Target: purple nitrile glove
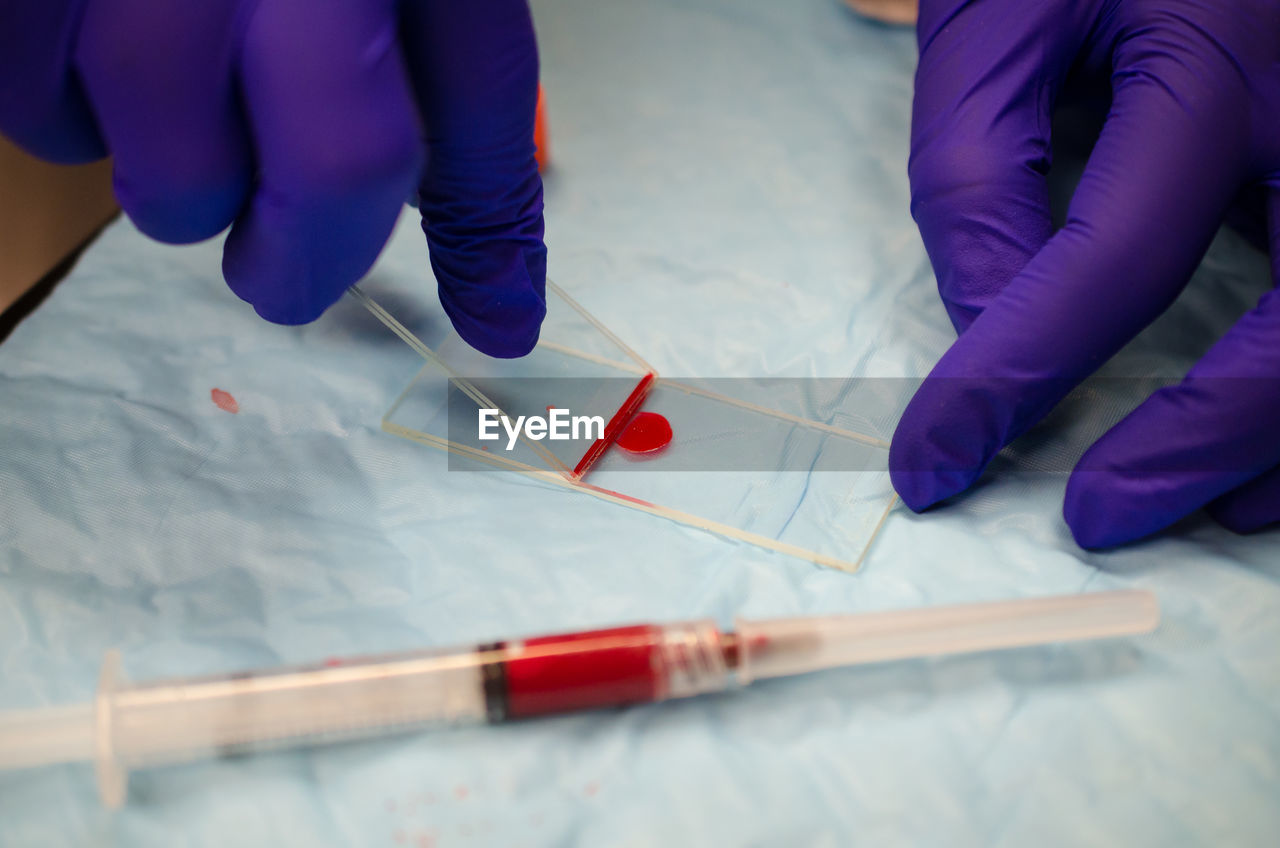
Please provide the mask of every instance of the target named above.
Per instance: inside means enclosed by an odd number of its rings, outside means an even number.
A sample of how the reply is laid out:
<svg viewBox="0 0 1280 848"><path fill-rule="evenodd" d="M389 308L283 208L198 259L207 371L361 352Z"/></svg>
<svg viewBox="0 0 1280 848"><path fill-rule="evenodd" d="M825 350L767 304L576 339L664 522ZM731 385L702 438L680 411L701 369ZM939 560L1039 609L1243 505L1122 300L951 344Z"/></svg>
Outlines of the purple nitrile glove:
<svg viewBox="0 0 1280 848"><path fill-rule="evenodd" d="M143 232L164 242L185 243L209 238L231 225L222 265L229 287L269 321L294 325L314 320L372 266L416 182L430 254L445 308L462 337L486 354L522 356L534 346L546 307L541 184L532 143L539 63L527 0L212 0L166 3L149 0L0 0L0 131L37 156L61 162L81 162L113 155L116 194L123 209Z"/></svg>
<svg viewBox="0 0 1280 848"><path fill-rule="evenodd" d="M1025 431L1172 303L1200 260L1235 196L1247 185L1266 186L1273 270L1280 284L1280 0L1050 0L1030 4L1009 0L922 0L918 31L920 51L913 116L911 163L912 205L950 318L961 334L911 400L897 428L889 458L894 485L910 508L920 511L970 486L1001 447ZM1068 482L1064 515L1077 541L1084 547L1108 546L1148 536L1204 505L1226 526L1244 532L1280 520L1280 295L1273 289L1175 386L1160 390L1090 448ZM1061 230L1052 232L1046 186L1050 116L1068 72L1092 74L1110 72L1113 104Z"/></svg>

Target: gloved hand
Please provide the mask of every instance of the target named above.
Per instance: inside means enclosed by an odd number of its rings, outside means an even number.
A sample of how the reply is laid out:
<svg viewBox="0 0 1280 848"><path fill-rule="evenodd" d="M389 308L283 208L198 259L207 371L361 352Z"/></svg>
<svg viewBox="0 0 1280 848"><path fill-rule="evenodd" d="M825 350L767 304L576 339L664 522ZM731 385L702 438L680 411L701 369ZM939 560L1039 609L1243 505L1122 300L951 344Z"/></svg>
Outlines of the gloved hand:
<svg viewBox="0 0 1280 848"><path fill-rule="evenodd" d="M116 193L123 209L143 232L164 242L185 243L209 238L231 225L222 265L229 286L267 320L291 325L313 321L373 264L416 182L431 259L445 308L463 338L491 356L519 356L533 347L545 312L542 189L534 157L533 130L539 65L527 0L203 0L199 2L154 2L150 0L0 0L0 130L38 157L71 164L113 155Z"/></svg>
<svg viewBox="0 0 1280 848"><path fill-rule="evenodd" d="M1001 448L1028 428L1170 305L1190 277L1237 193L1254 183L1266 185L1273 270L1280 284L1280 0L1052 0L1029 4L1011 0L922 0L910 170L913 210L934 268L944 303L959 336L909 403L894 437L889 459L895 486L909 507L919 511L969 487ZM1068 482L1064 515L1079 545L1108 546L1144 537L1205 505L1228 528L1248 532L1280 518L1280 297L1273 289L1177 385L1158 391L1090 448ZM1052 233L1046 189L1050 115L1069 71L1111 74L1113 104L1061 230Z"/></svg>

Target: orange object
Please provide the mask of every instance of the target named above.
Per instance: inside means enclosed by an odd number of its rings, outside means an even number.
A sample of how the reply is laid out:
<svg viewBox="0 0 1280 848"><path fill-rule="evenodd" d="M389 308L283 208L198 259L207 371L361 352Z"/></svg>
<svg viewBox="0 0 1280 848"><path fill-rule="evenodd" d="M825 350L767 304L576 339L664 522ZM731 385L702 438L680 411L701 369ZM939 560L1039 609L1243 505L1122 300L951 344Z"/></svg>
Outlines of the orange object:
<svg viewBox="0 0 1280 848"><path fill-rule="evenodd" d="M548 142L544 106L544 97L542 85L539 83L535 117L534 137L535 149L535 157L540 171L545 170L550 161L550 154Z"/></svg>

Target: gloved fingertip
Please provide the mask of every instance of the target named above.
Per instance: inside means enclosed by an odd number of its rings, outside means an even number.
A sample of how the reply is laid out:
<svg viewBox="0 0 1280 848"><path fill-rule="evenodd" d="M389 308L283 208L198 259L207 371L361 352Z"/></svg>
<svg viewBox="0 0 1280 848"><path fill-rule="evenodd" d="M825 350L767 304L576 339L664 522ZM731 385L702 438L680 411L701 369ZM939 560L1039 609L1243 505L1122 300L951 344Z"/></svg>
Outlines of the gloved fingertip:
<svg viewBox="0 0 1280 848"><path fill-rule="evenodd" d="M935 494L937 487L936 475L926 472L899 471L891 468L890 477L894 488L905 505L915 513L921 513L939 501Z"/></svg>
<svg viewBox="0 0 1280 848"><path fill-rule="evenodd" d="M1069 479L1064 500L1063 517L1075 541L1082 549L1093 550L1114 546L1130 540L1130 535L1123 517L1124 511L1114 508L1104 493L1099 491L1099 474L1092 472L1076 472Z"/></svg>
<svg viewBox="0 0 1280 848"><path fill-rule="evenodd" d="M196 187L188 186L156 192L138 190L128 179L121 177L118 167L113 179L114 192L121 207L138 229L149 237L165 244L184 245L210 239L230 226L246 202L249 194L249 180L228 180L222 183Z"/></svg>
<svg viewBox="0 0 1280 848"><path fill-rule="evenodd" d="M1274 523L1274 519L1267 519L1255 515L1251 515L1248 509L1240 509L1236 504L1226 505L1211 504L1206 510L1210 516L1215 521L1231 532L1242 535L1247 535L1263 529Z"/></svg>
<svg viewBox="0 0 1280 848"><path fill-rule="evenodd" d="M489 296L490 286L475 292L450 292L441 287L441 298L445 311L460 336L476 350L496 358L517 358L527 355L536 346L546 311L545 298L537 293L526 278L524 286L503 286L498 294Z"/></svg>
<svg viewBox="0 0 1280 848"><path fill-rule="evenodd" d="M981 475L987 464L986 452L981 442L948 415L948 403L937 404L927 383L911 401L898 424L890 446L888 462L892 484L905 504L915 512L920 512L969 488Z"/></svg>
<svg viewBox="0 0 1280 848"><path fill-rule="evenodd" d="M452 249L439 239L432 239L428 228L432 268L438 281L441 304L459 335L473 348L492 357L508 359L525 356L536 346L547 310L546 297L546 248L541 238L540 227L535 237L488 239L481 241L462 241L463 249Z"/></svg>
<svg viewBox="0 0 1280 848"><path fill-rule="evenodd" d="M222 265L224 278L230 290L243 301L249 304L261 318L271 323L288 326L304 325L315 321L341 296L343 289L338 286L319 286L307 284L304 260L291 261L270 251L265 251L237 225L232 231L224 248Z"/></svg>
<svg viewBox="0 0 1280 848"><path fill-rule="evenodd" d="M1160 531L1184 517L1185 511L1178 508L1177 499L1167 497L1167 492L1177 491L1177 480L1166 480L1154 474L1128 474L1118 470L1076 470L1068 480L1064 500L1063 516L1077 544L1084 549L1094 550L1113 547L1137 541ZM1089 454L1080 463L1085 464Z"/></svg>
<svg viewBox="0 0 1280 848"><path fill-rule="evenodd" d="M903 501L913 512L920 513L968 489L980 474L945 470L927 471L909 471L890 467L890 478L895 490Z"/></svg>
<svg viewBox="0 0 1280 848"><path fill-rule="evenodd" d="M1213 519L1230 531L1240 534L1249 534L1273 527L1280 521L1280 468L1275 468L1217 498L1207 506L1206 510Z"/></svg>
<svg viewBox="0 0 1280 848"><path fill-rule="evenodd" d="M285 326L298 326L311 323L319 318L330 304L326 304L317 308L317 304L301 303L293 303L285 305L262 303L260 304L251 304L258 315L268 322Z"/></svg>

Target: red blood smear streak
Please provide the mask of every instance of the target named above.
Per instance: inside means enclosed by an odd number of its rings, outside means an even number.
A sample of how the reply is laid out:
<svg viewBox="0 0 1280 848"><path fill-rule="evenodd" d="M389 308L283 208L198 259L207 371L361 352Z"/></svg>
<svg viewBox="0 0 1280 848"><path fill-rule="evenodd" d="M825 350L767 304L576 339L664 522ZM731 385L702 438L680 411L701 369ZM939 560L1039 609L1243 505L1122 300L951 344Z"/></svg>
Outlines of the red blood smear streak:
<svg viewBox="0 0 1280 848"><path fill-rule="evenodd" d="M656 505L647 501L627 495L621 493L616 491L593 485L584 483L583 486L593 490L599 492L642 506L657 509Z"/></svg>
<svg viewBox="0 0 1280 848"><path fill-rule="evenodd" d="M664 416L653 412L640 412L635 416L618 437L616 441L618 447L630 453L644 454L656 452L664 448L672 441L673 433L670 424Z"/></svg>
<svg viewBox="0 0 1280 848"><path fill-rule="evenodd" d="M595 441L574 468L573 477L579 480L585 473L600 457L608 447L614 442L635 413L652 387L655 374L649 373L642 378L606 426L603 438Z"/></svg>
<svg viewBox="0 0 1280 848"><path fill-rule="evenodd" d="M666 682L661 670L661 628L652 624L625 627L532 639L523 643L523 651L505 661L508 717L517 718L659 700L665 693Z"/></svg>
<svg viewBox="0 0 1280 848"><path fill-rule="evenodd" d="M221 409L227 412L234 414L238 413L239 409L238 404L234 397L229 393L218 388L213 388L210 393L213 403Z"/></svg>

